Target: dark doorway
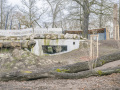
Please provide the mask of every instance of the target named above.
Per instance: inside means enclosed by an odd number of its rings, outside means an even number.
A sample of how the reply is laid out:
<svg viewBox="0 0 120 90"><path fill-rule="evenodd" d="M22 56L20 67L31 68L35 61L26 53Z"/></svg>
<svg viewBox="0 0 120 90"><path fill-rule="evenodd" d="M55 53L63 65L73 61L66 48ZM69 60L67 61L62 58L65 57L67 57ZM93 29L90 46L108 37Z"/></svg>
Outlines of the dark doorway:
<svg viewBox="0 0 120 90"><path fill-rule="evenodd" d="M61 52L67 51L67 45L42 45L43 53L52 54L58 53Z"/></svg>

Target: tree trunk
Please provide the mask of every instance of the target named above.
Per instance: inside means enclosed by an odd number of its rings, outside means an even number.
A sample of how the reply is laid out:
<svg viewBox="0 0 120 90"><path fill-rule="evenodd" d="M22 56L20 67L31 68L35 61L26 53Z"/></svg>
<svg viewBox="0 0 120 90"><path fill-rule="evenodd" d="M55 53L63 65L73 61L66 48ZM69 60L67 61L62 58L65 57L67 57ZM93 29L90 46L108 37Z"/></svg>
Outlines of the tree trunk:
<svg viewBox="0 0 120 90"><path fill-rule="evenodd" d="M3 21L2 15L3 17L3 8L2 7L3 7L2 3L3 5L3 0L1 0L1 29L2 29L3 22L2 19Z"/></svg>
<svg viewBox="0 0 120 90"><path fill-rule="evenodd" d="M120 0L119 1L119 36L120 34Z"/></svg>
<svg viewBox="0 0 120 90"><path fill-rule="evenodd" d="M49 68L43 69L39 68L41 69L31 70L33 71L29 70L28 71L22 70L17 71L1 72L0 75L0 80L2 81L17 80L31 80L36 79L54 77L52 78L57 78L72 79L83 78L92 76L96 76L107 75L113 73L120 73L120 66L116 66L115 68L111 68L99 70L101 68L95 69L97 68L90 70L89 71L89 67L88 63L90 62L80 62L75 64L69 65L68 65L60 67ZM116 53L115 53L103 56L99 58L98 59L96 63L96 67L101 66L107 63L118 60L120 59L120 52ZM95 61L94 59L93 62Z"/></svg>
<svg viewBox="0 0 120 90"><path fill-rule="evenodd" d="M75 79L86 78L92 76L97 76L108 75L114 73L120 73L120 67L118 66L119 67L105 69L103 70L89 70L76 73L71 73L57 72L49 70L40 71L38 68L38 70L30 71L20 70L22 71L16 71L4 73L0 74L0 81L4 81L17 80L21 81L22 79L22 81L25 80L32 80L44 78L54 78L69 79Z"/></svg>
<svg viewBox="0 0 120 90"><path fill-rule="evenodd" d="M79 7L80 11L79 9L80 17L80 30L82 30L82 26L81 28L82 24L82 19L81 21L82 17L82 8L79 4Z"/></svg>
<svg viewBox="0 0 120 90"><path fill-rule="evenodd" d="M89 20L89 16L90 10L88 9L90 9L89 5L89 1L88 0L84 0L83 3L83 20L82 27L83 33L83 37L88 38L88 32Z"/></svg>
<svg viewBox="0 0 120 90"><path fill-rule="evenodd" d="M120 67L114 67L116 68L111 68L103 70L89 70L76 73L65 73L55 72L51 72L52 75L55 75L53 76L57 78L68 79L75 79L86 78L92 76L97 76L108 75L114 73L120 73Z"/></svg>
<svg viewBox="0 0 120 90"><path fill-rule="evenodd" d="M99 28L102 28L102 21L103 13L102 15L103 11L102 13L103 9L102 11L103 5L103 0L101 0L100 11L99 22L100 20L99 24Z"/></svg>
<svg viewBox="0 0 120 90"><path fill-rule="evenodd" d="M113 17L113 39L115 39L115 27L116 27L118 23L117 19L118 15L117 16L118 12L117 9L118 11L118 5L116 4L114 4Z"/></svg>

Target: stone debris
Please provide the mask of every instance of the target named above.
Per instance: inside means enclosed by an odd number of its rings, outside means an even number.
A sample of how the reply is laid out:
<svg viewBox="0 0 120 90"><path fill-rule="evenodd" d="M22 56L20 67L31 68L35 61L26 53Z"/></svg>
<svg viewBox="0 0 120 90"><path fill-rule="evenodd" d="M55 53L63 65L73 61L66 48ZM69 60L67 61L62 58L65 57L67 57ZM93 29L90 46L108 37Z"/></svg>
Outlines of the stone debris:
<svg viewBox="0 0 120 90"><path fill-rule="evenodd" d="M16 41L18 42L12 41L4 41L0 42L0 48L14 48L18 47L23 48L33 48L31 47L35 46L36 42L33 40L26 40L24 41Z"/></svg>
<svg viewBox="0 0 120 90"><path fill-rule="evenodd" d="M20 37L22 36L14 36L6 37L4 36L0 37L0 40L14 40L12 41L17 40L15 41L20 40L28 40L41 39L53 39L51 40L60 39L79 39L77 40L81 39L85 39L81 36L76 34L71 34L65 33L67 34L35 34L24 36Z"/></svg>

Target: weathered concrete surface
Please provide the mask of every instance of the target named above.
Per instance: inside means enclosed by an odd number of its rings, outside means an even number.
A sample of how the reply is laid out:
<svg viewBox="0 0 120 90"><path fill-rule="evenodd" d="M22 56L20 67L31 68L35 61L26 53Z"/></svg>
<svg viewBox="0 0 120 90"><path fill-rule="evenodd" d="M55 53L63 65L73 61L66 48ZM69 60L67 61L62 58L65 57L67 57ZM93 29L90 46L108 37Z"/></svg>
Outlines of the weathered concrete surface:
<svg viewBox="0 0 120 90"><path fill-rule="evenodd" d="M77 40L82 39L83 39L83 38L76 34L70 34L66 33L68 34L35 34L23 36L5 36L7 37L3 36L0 36L0 40L14 40L12 41L17 40L27 40L40 39L50 39L54 40L59 39L79 39Z"/></svg>
<svg viewBox="0 0 120 90"><path fill-rule="evenodd" d="M45 45L49 46L50 45L56 45L61 46L59 45L63 46L61 45L66 46L67 46L67 51L62 52L65 53L66 53L79 48L80 47L79 43L83 40L69 39L57 39L53 40L49 39L36 39L35 42L36 40L36 45L32 48L31 52L35 54L35 55L42 56L46 54L42 52L44 51L43 50L42 46ZM59 46L56 50L58 53L60 50Z"/></svg>
<svg viewBox="0 0 120 90"><path fill-rule="evenodd" d="M17 42L13 41L0 41L0 48L14 48L18 47L23 48L31 48L35 46L36 42L33 40L26 40L24 41L15 41Z"/></svg>

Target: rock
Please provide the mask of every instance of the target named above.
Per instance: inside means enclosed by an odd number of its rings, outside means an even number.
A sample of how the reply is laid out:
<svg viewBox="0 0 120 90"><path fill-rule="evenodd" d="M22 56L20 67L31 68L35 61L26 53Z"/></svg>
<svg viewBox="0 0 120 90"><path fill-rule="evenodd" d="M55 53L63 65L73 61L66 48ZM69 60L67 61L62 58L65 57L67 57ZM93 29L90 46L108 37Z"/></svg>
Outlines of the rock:
<svg viewBox="0 0 120 90"><path fill-rule="evenodd" d="M0 48L4 47L3 46L3 43L0 43Z"/></svg>
<svg viewBox="0 0 120 90"><path fill-rule="evenodd" d="M83 38L83 40L88 40L85 38Z"/></svg>
<svg viewBox="0 0 120 90"><path fill-rule="evenodd" d="M4 37L3 40L10 40L10 38L8 37Z"/></svg>
<svg viewBox="0 0 120 90"><path fill-rule="evenodd" d="M34 37L34 39L40 39L40 34L35 34Z"/></svg>
<svg viewBox="0 0 120 90"><path fill-rule="evenodd" d="M34 40L26 41L28 40L24 41L21 43L22 48L31 48L35 46L36 42Z"/></svg>
<svg viewBox="0 0 120 90"><path fill-rule="evenodd" d="M60 39L64 39L64 34L60 34Z"/></svg>
<svg viewBox="0 0 120 90"><path fill-rule="evenodd" d="M0 36L0 40L3 40L4 37Z"/></svg>
<svg viewBox="0 0 120 90"><path fill-rule="evenodd" d="M45 34L45 39L51 39L51 35L49 34Z"/></svg>
<svg viewBox="0 0 120 90"><path fill-rule="evenodd" d="M17 37L17 40L22 40L22 38L21 37Z"/></svg>
<svg viewBox="0 0 120 90"><path fill-rule="evenodd" d="M14 49L12 53L12 56L15 57L20 58L21 56L21 51L18 49Z"/></svg>
<svg viewBox="0 0 120 90"><path fill-rule="evenodd" d="M5 42L5 41L0 43L0 48L14 48L18 47L25 48L33 48L31 47L35 46L36 42L34 40L30 40L28 41L27 39L26 41L16 42Z"/></svg>
<svg viewBox="0 0 120 90"><path fill-rule="evenodd" d="M73 39L73 34L67 34L69 33L65 34L64 38L67 39Z"/></svg>
<svg viewBox="0 0 120 90"><path fill-rule="evenodd" d="M77 34L73 34L73 39L78 39L78 35Z"/></svg>
<svg viewBox="0 0 120 90"><path fill-rule="evenodd" d="M44 39L45 37L45 35L44 34L40 34L40 39Z"/></svg>
<svg viewBox="0 0 120 90"><path fill-rule="evenodd" d="M30 36L30 40L34 40L34 34L33 34L31 35Z"/></svg>
<svg viewBox="0 0 120 90"><path fill-rule="evenodd" d="M81 37L80 35L80 39L83 39L82 35Z"/></svg>
<svg viewBox="0 0 120 90"><path fill-rule="evenodd" d="M3 42L3 48L10 48L11 47L11 43L9 42Z"/></svg>
<svg viewBox="0 0 120 90"><path fill-rule="evenodd" d="M78 36L78 40L80 40L80 35L76 35Z"/></svg>
<svg viewBox="0 0 120 90"><path fill-rule="evenodd" d="M36 42L34 40L30 40L28 43L28 48L31 48L35 46Z"/></svg>
<svg viewBox="0 0 120 90"><path fill-rule="evenodd" d="M51 39L53 40L58 39L58 35L56 34L51 34Z"/></svg>
<svg viewBox="0 0 120 90"><path fill-rule="evenodd" d="M11 36L7 38L10 40L17 40L17 37L15 36ZM7 40L7 39L6 38L6 40Z"/></svg>
<svg viewBox="0 0 120 90"><path fill-rule="evenodd" d="M11 42L11 48L17 47L21 47L21 46L20 42Z"/></svg>
<svg viewBox="0 0 120 90"><path fill-rule="evenodd" d="M24 35L23 40L30 40L30 37L29 36L25 36Z"/></svg>

